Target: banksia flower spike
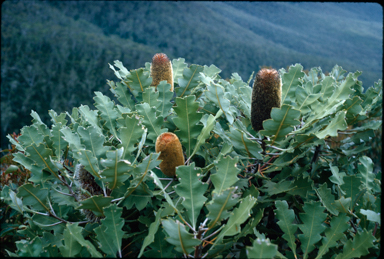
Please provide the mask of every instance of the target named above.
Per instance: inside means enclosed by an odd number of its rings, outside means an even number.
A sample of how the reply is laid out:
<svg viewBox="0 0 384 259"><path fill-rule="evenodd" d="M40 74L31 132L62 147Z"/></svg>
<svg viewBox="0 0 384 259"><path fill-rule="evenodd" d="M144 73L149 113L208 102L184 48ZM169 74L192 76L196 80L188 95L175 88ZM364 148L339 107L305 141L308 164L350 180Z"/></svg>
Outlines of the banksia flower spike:
<svg viewBox="0 0 384 259"><path fill-rule="evenodd" d="M166 54L162 53L156 53L152 59L151 67L150 72L153 80L151 85L157 87L157 86L161 81L166 80L171 86L172 93L174 88L173 83L173 73L172 64Z"/></svg>
<svg viewBox="0 0 384 259"><path fill-rule="evenodd" d="M162 161L159 166L162 172L166 175L171 177L175 176L176 168L177 166L184 165L185 160L183 155L182 146L177 136L173 133L169 132L165 132L158 136L155 147L156 152L161 152L159 157Z"/></svg>
<svg viewBox="0 0 384 259"><path fill-rule="evenodd" d="M274 69L268 69L264 68L259 71L256 76L253 87L252 93L251 116L252 127L256 131L263 129L263 121L270 118L271 108L276 107L281 108L281 102L282 88L281 79L278 72Z"/></svg>

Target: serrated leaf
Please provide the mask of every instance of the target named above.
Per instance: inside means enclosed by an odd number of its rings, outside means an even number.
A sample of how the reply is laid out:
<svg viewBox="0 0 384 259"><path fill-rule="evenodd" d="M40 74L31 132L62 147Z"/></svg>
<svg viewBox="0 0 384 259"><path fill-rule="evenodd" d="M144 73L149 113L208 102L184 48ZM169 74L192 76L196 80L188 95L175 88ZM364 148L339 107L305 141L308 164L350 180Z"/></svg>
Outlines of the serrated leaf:
<svg viewBox="0 0 384 259"><path fill-rule="evenodd" d="M92 153L96 158L98 160L103 156L105 155L105 152L110 148L103 146L105 140L105 136L100 133L95 127L91 126L85 128L81 126L79 126L77 130L79 134L81 137L81 142L87 151L88 150L92 152ZM99 164L97 163L98 167L100 168Z"/></svg>
<svg viewBox="0 0 384 259"><path fill-rule="evenodd" d="M300 119L300 111L293 108L292 106L284 104L281 108L272 108L271 113L271 119L266 120L263 122L263 126L264 130L261 130L260 133L265 136L271 136L272 146L275 141L279 141L285 138L287 134L293 131L293 127L300 124L299 117Z"/></svg>
<svg viewBox="0 0 384 259"><path fill-rule="evenodd" d="M150 77L150 73L142 68L138 68L140 69L130 70L130 72L126 77L126 82L128 86L132 93L135 97L139 96L143 93L146 88L150 87L150 86L152 82L152 77Z"/></svg>
<svg viewBox="0 0 384 259"><path fill-rule="evenodd" d="M149 227L148 234L145 238L141 247L138 257L139 258L142 256L144 251L146 247L155 241L155 235L158 231L158 228L160 224L161 216L163 209L159 209L156 213L156 217Z"/></svg>
<svg viewBox="0 0 384 259"><path fill-rule="evenodd" d="M54 125L58 124L56 123L62 123L60 124L65 125L67 124L66 115L65 113L60 113L60 115L56 115L58 114L53 110L52 109L48 111L48 115L49 114Z"/></svg>
<svg viewBox="0 0 384 259"><path fill-rule="evenodd" d="M324 207L332 214L337 216L340 213L334 208L335 198L333 194L332 195L331 189L327 188L327 183L323 183L325 184L320 185L318 189L316 189L316 191Z"/></svg>
<svg viewBox="0 0 384 259"><path fill-rule="evenodd" d="M48 188L43 188L42 185L38 185L34 186L33 185L28 183L21 186L18 189L17 197L22 198L23 204L29 206L31 206L34 210L41 211L50 211L50 210L47 205L48 192Z"/></svg>
<svg viewBox="0 0 384 259"><path fill-rule="evenodd" d="M225 88L220 85L213 82L211 78L206 77L202 74L201 76L206 80L202 81L207 85L207 90L204 91L206 98L209 100L222 110L223 113L230 125L232 125L233 121L234 121L234 117L231 110L230 109L230 102L225 96Z"/></svg>
<svg viewBox="0 0 384 259"><path fill-rule="evenodd" d="M155 87L149 87L145 89L142 96L144 102L148 103L150 107L154 107L157 109L160 105L161 104L159 100L158 101L159 94L155 89Z"/></svg>
<svg viewBox="0 0 384 259"><path fill-rule="evenodd" d="M331 248L339 244L336 243L345 236L344 233L350 226L347 222L349 221L349 217L345 216L347 215L342 213L337 216L338 217L333 217L331 221L330 222L330 227L325 230L324 233L325 235L322 240L322 244L319 248L319 250L316 259L321 257Z"/></svg>
<svg viewBox="0 0 384 259"><path fill-rule="evenodd" d="M358 258L363 255L365 255L369 253L369 248L373 247L373 242L375 238L372 234L372 232L364 229L363 232L357 232L355 238L354 236L353 241L349 239L347 243L346 242L342 250L341 248L342 253L337 255L336 259Z"/></svg>
<svg viewBox="0 0 384 259"><path fill-rule="evenodd" d="M80 248L85 247L90 253L92 257L102 257L102 254L99 253L91 242L87 240L85 240L81 233L81 232L83 228L79 226L78 227L78 223L67 223L66 228L64 231L64 237L65 243L64 247L67 248L67 242L70 238L72 244L74 240L75 241L80 244Z"/></svg>
<svg viewBox="0 0 384 259"><path fill-rule="evenodd" d="M123 150L122 159L130 159L133 151L136 150L135 144L138 143L138 142L144 131L142 127L139 123L139 120L134 117L136 116L128 117L128 115L125 119L125 123L126 127L121 127L118 131L118 135L122 143L117 147L119 148L123 147L124 149Z"/></svg>
<svg viewBox="0 0 384 259"><path fill-rule="evenodd" d="M250 158L256 158L262 160L262 157L260 153L263 151L260 145L260 144L255 141L250 140L247 136L243 131L238 129L231 126L229 128L230 130L230 134L228 134L229 139L230 139L233 146L241 155L247 156Z"/></svg>
<svg viewBox="0 0 384 259"><path fill-rule="evenodd" d="M211 132L215 125L215 120L222 115L222 110L218 110L217 114L214 116L211 115L211 113L205 121L203 121L204 126L197 138L197 141L194 149L190 157L192 157L199 149L201 145L205 143L205 140L209 137ZM204 117L201 118L204 119Z"/></svg>
<svg viewBox="0 0 384 259"><path fill-rule="evenodd" d="M29 158L36 162L36 165L42 169L47 169L45 170L51 173L57 178L59 178L58 175L56 166L51 162L50 158L52 155L52 150L45 147L44 144L39 144L37 147L34 143L32 145L26 148L26 150L29 154L28 158Z"/></svg>
<svg viewBox="0 0 384 259"><path fill-rule="evenodd" d="M295 214L293 210L292 209L288 209L288 203L285 201L275 201L276 210L275 211L276 217L279 221L277 223L281 229L284 233L283 238L287 241L288 245L291 249L294 254L295 258L297 258L296 252L295 233L298 227L298 225L294 224L293 223L295 219Z"/></svg>
<svg viewBox="0 0 384 259"><path fill-rule="evenodd" d="M135 103L133 99L132 100L131 95L128 90L127 86L119 82L117 82L115 88L114 87L114 92L116 96L118 101L125 107L129 108L132 111L136 110L135 109Z"/></svg>
<svg viewBox="0 0 384 259"><path fill-rule="evenodd" d="M23 208L23 203L21 199L17 197L16 193L9 189L9 195L12 202L12 203L9 204L13 209L23 214L24 209Z"/></svg>
<svg viewBox="0 0 384 259"><path fill-rule="evenodd" d="M117 251L122 258L121 250L122 240L124 233L121 228L124 226L124 219L121 217L123 209L115 204L112 204L104 209L105 218L101 220L100 226L94 229L97 236L96 237L100 242L99 248L109 256L116 256Z"/></svg>
<svg viewBox="0 0 384 259"><path fill-rule="evenodd" d="M172 91L170 91L171 87L172 86L165 81L161 81L156 88L159 94L158 98L158 102L160 103L159 107L157 107L157 111L159 116L166 117L170 114L172 106L171 100L173 96L174 95Z"/></svg>
<svg viewBox="0 0 384 259"><path fill-rule="evenodd" d="M156 108L151 108L148 103L144 103L142 104L137 104L136 107L137 112L143 117L143 123L148 129L148 139L150 139L155 143L157 138L161 133L166 132L167 132L167 128L162 128L163 122L163 117L161 116L156 117Z"/></svg>
<svg viewBox="0 0 384 259"><path fill-rule="evenodd" d="M199 176L201 174L201 170L195 169L195 164L194 162L187 166L180 166L176 168L176 174L179 179L180 183L174 186L175 192L181 197L183 197L183 201L182 204L186 210L187 215L194 230L196 230L196 222L199 215L201 209L204 205L207 199L204 194L208 187L208 184L205 184L200 181Z"/></svg>
<svg viewBox="0 0 384 259"><path fill-rule="evenodd" d="M346 111L339 111L331 121L329 125L323 130L322 130L315 134L319 139L323 139L327 137L325 136L330 136L334 137L338 136L338 130L343 130L347 129L348 126L345 119L346 113Z"/></svg>
<svg viewBox="0 0 384 259"><path fill-rule="evenodd" d="M230 187L238 181L237 175L241 170L237 168L238 157L235 157L233 160L230 156L226 156L217 161L215 161L216 173L211 175L211 180L215 188L214 192L218 194L222 193L223 191L229 187Z"/></svg>
<svg viewBox="0 0 384 259"><path fill-rule="evenodd" d="M247 246L246 248L247 258L276 258L276 257L278 250L278 246L274 244L272 244L268 238L266 239L261 239L257 238L253 243L252 247Z"/></svg>
<svg viewBox="0 0 384 259"><path fill-rule="evenodd" d="M140 182L142 183L138 185L134 185L132 188L128 188L128 192L134 191L120 204L128 209L130 209L135 205L136 209L139 211L143 210L151 200L153 196L153 194L146 183L144 182Z"/></svg>
<svg viewBox="0 0 384 259"><path fill-rule="evenodd" d="M108 97L104 95L100 92L96 91L95 94L96 95L93 99L96 101L95 106L101 113L100 115L103 120L105 120L105 126L112 132L115 137L117 137L116 128L116 120L119 116L119 113L116 111L114 102Z"/></svg>
<svg viewBox="0 0 384 259"><path fill-rule="evenodd" d="M287 192L297 187L293 185L291 181L290 181L283 180L277 183L276 183L272 181L264 181L264 183L262 187L260 189L267 193L271 196L272 195L278 194L283 192Z"/></svg>
<svg viewBox="0 0 384 259"><path fill-rule="evenodd" d="M304 213L300 213L300 218L303 223L298 225L299 229L304 233L297 236L301 242L301 248L304 254L304 258L307 258L309 253L315 248L314 244L321 240L320 234L326 229L322 224L325 220L328 214L323 213L325 208L321 206L321 202L315 202L305 202L303 207Z"/></svg>
<svg viewBox="0 0 384 259"><path fill-rule="evenodd" d="M330 166L331 172L332 172L332 176L330 177L329 178L330 181L334 183L339 185L343 185L344 183L344 181L343 180L346 175L344 172L339 172L339 168L336 166Z"/></svg>
<svg viewBox="0 0 384 259"><path fill-rule="evenodd" d="M124 148L122 148L112 151L107 151L106 154L107 159L101 159L101 163L105 168L101 173L103 182L107 183L107 187L112 190L124 184L125 181L129 178L130 174L126 173L133 168L127 160L121 160Z"/></svg>
<svg viewBox="0 0 384 259"><path fill-rule="evenodd" d="M363 184L363 185L368 191L372 191L372 190L374 187L374 183L375 175L373 172L373 164L372 159L366 156L363 156L359 158L359 162L360 162L358 165L359 175L361 176L361 180Z"/></svg>
<svg viewBox="0 0 384 259"><path fill-rule="evenodd" d="M199 122L203 114L197 111L199 107L199 103L195 101L196 97L193 95L182 98L176 98L176 107L174 107L174 110L178 116L173 118L173 123L179 128L174 132L179 138L181 142L186 149L186 153L187 157L190 157L191 153L196 145L197 139L203 127L202 125L197 125Z"/></svg>
<svg viewBox="0 0 384 259"><path fill-rule="evenodd" d="M250 195L246 197L240 202L240 203L239 207L234 210L233 211L233 215L230 216L227 223L220 233L215 243L214 242L214 246L221 243L222 239L226 236L233 236L239 233L240 233L241 229L240 225L246 221L250 216L251 210L255 203L258 200Z"/></svg>
<svg viewBox="0 0 384 259"><path fill-rule="evenodd" d="M312 191L314 183L314 181L308 177L309 178L305 178L304 176L300 176L296 178L292 184L293 189L289 190L287 193L291 195L299 195L302 197L307 197L308 193L308 192Z"/></svg>
<svg viewBox="0 0 384 259"><path fill-rule="evenodd" d="M197 87L200 82L200 72L202 72L204 68L202 66L193 64L188 68L184 68L182 78L178 78L178 83L179 87L175 88L176 95L179 97L182 97L190 94L193 89Z"/></svg>
<svg viewBox="0 0 384 259"><path fill-rule="evenodd" d="M66 142L69 143L69 147L74 151L81 150L79 149L84 149L84 147L81 143L80 138L77 132L72 132L72 131L69 127L65 126L60 130L62 132L64 137L63 137Z"/></svg>
<svg viewBox="0 0 384 259"><path fill-rule="evenodd" d="M360 209L360 213L368 217L366 218L370 221L378 223L379 225L381 224L381 220L380 213L375 212L371 210L368 210Z"/></svg>
<svg viewBox="0 0 384 259"><path fill-rule="evenodd" d="M37 257L41 256L42 251L43 247L42 246L42 242L40 238L36 236L36 237L31 240L32 241L23 240L17 241L15 242L17 249L17 256L22 257Z"/></svg>
<svg viewBox="0 0 384 259"><path fill-rule="evenodd" d="M150 246L151 250L148 250L142 254L148 258L170 258L175 255L173 250L174 246L165 241L166 235L163 231L157 231L154 238L154 242L150 244Z"/></svg>
<svg viewBox="0 0 384 259"><path fill-rule="evenodd" d="M109 66L114 72L117 77L122 80L124 78L129 74L129 71L124 67L122 62L118 60L115 60L114 63L114 67L115 65L118 69L119 67L119 71L116 71L112 65L110 63Z"/></svg>
<svg viewBox="0 0 384 259"><path fill-rule="evenodd" d="M63 139L63 135L64 136L60 130L62 129L62 125L61 122L56 123L58 124L52 125L51 135L52 134L51 140L53 141L52 146L54 149L54 153L58 160L60 161L63 154L63 149L67 147L68 143L68 142Z"/></svg>
<svg viewBox="0 0 384 259"><path fill-rule="evenodd" d="M199 245L201 242L200 240L195 238L193 234L188 233L184 225L179 222L178 219L175 223L175 221L171 219L161 220L162 225L169 236L169 237L166 238L166 241L175 246L175 250L184 254L185 255L187 255L193 251L195 246Z"/></svg>
<svg viewBox="0 0 384 259"><path fill-rule="evenodd" d="M90 110L90 108L86 105L82 105L79 107L79 111L85 121L86 121L92 126L96 129L99 134L102 134L101 127L100 129L98 117L97 119L98 114L96 110Z"/></svg>
<svg viewBox="0 0 384 259"><path fill-rule="evenodd" d="M354 200L360 191L361 179L359 176L353 175L348 175L343 178L344 184L339 187L345 192L345 197L350 197L352 201L353 200ZM352 207L353 205L351 204L348 206Z"/></svg>
<svg viewBox="0 0 384 259"><path fill-rule="evenodd" d="M282 104L286 103L290 103L287 101L294 100L295 100L295 96L296 86L300 84L299 79L300 78L304 76L306 74L302 71L304 67L300 64L295 64L294 66L290 66L288 72L281 73L283 72L281 71L279 72L283 75L281 75L282 85Z"/></svg>
<svg viewBox="0 0 384 259"><path fill-rule="evenodd" d="M210 202L206 204L206 209L207 208L209 212L207 216L207 217L210 221L208 228L210 229L221 223L221 221L226 219L232 214L228 211L232 208L238 203L239 199L239 198L234 196L234 194L237 189L237 187L230 187L219 194L215 193L213 193L213 197L211 201Z"/></svg>
<svg viewBox="0 0 384 259"><path fill-rule="evenodd" d="M100 217L104 217L103 208L109 205L113 198L111 197L105 197L101 194L102 195L95 195L91 197L81 201L80 202L81 205L76 209L87 209L93 211L96 216Z"/></svg>
<svg viewBox="0 0 384 259"><path fill-rule="evenodd" d="M179 58L177 59L173 59L172 62L173 80L174 82L178 82L178 79L183 77L183 73L184 69L188 67L189 66L185 63L185 59L183 58Z"/></svg>
<svg viewBox="0 0 384 259"><path fill-rule="evenodd" d="M44 140L44 137L38 130L35 126L24 126L21 130L21 136L18 137L18 140L20 144L24 147L26 147L32 144L36 144L37 145L41 144Z"/></svg>
<svg viewBox="0 0 384 259"><path fill-rule="evenodd" d="M299 85L296 89L295 96L296 96L296 100L297 106L296 104L297 109L301 111L303 113L305 113L311 110L312 109L306 108L318 100L322 94L320 93L315 93L307 92L307 90L300 86Z"/></svg>

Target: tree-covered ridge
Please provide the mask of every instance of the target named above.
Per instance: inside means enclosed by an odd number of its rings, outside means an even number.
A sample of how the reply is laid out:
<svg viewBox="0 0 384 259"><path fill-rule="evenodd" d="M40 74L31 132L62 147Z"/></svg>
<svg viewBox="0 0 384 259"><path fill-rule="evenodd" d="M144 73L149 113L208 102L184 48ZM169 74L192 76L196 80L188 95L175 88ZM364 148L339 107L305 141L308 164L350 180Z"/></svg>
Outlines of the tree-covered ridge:
<svg viewBox="0 0 384 259"><path fill-rule="evenodd" d="M381 15L364 5L359 7L359 16L351 15L358 7L350 6L339 6L335 3L329 3L319 8L310 3L271 3L267 6L260 3L203 2L101 1L90 2L86 1L7 1L2 4L1 63L2 70L1 97L2 122L1 145L4 149L8 143L4 135L20 128L29 121L28 115L32 109L39 113L44 121L50 120L44 111L52 108L60 112L82 104L89 104L95 89L109 95L104 78L111 78L111 73L106 65L111 60L122 60L129 69L141 67L157 52L165 52L172 58L183 57L191 63L208 65L215 64L221 69L223 78L229 78L233 70L246 79L262 66L285 67L291 64L300 63L307 69L319 65L328 73L336 63L351 71L365 71L360 77L366 89L381 77L382 63ZM324 12L320 15L315 13L320 9Z"/></svg>

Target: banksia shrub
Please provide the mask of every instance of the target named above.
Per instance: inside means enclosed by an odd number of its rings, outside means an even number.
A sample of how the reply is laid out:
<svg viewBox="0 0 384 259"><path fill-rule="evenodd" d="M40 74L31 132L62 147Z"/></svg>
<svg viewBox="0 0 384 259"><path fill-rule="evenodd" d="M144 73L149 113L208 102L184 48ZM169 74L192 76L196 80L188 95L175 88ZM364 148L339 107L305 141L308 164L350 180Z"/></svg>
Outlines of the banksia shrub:
<svg viewBox="0 0 384 259"><path fill-rule="evenodd" d="M281 98L282 88L281 81L280 77L278 73L275 69L265 69L260 70L257 74L254 83L252 92L251 115L252 128L256 131L263 129L262 125L263 121L270 118L270 112L273 107L281 108Z"/></svg>
<svg viewBox="0 0 384 259"><path fill-rule="evenodd" d="M153 80L151 85L153 86L157 86L161 81L165 80L171 85L171 89L172 93L174 88L173 83L173 73L172 64L166 54L162 53L156 53L152 59L151 70L150 69L151 75Z"/></svg>
<svg viewBox="0 0 384 259"><path fill-rule="evenodd" d="M170 176L175 176L176 167L184 164L184 158L181 144L178 138L175 134L169 132L165 132L158 136L156 143L156 152L161 152L159 157L162 161L159 166L161 170L165 175Z"/></svg>

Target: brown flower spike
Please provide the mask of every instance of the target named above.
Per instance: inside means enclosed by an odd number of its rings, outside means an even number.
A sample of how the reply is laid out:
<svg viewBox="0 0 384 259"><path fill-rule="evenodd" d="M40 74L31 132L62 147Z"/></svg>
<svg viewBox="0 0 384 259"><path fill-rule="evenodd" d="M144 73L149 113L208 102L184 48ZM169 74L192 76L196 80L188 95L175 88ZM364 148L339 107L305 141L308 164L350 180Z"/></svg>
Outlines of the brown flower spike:
<svg viewBox="0 0 384 259"><path fill-rule="evenodd" d="M155 148L156 152L161 152L161 153L158 159L161 159L162 161L159 166L162 172L166 175L171 177L175 176L176 168L177 166L184 165L184 161L185 162L181 144L177 136L173 133L169 132L165 132L158 136L156 141Z"/></svg>
<svg viewBox="0 0 384 259"><path fill-rule="evenodd" d="M263 130L263 121L270 118L270 114L273 107L281 108L281 102L282 88L281 79L278 72L274 69L268 69L264 68L259 71L256 76L253 87L252 94L251 119L252 126L255 131Z"/></svg>
<svg viewBox="0 0 384 259"><path fill-rule="evenodd" d="M173 83L173 73L172 64L166 54L162 53L156 53L152 59L151 67L150 72L153 80L151 85L157 87L157 86L161 81L166 80L171 86L172 93L174 88Z"/></svg>

